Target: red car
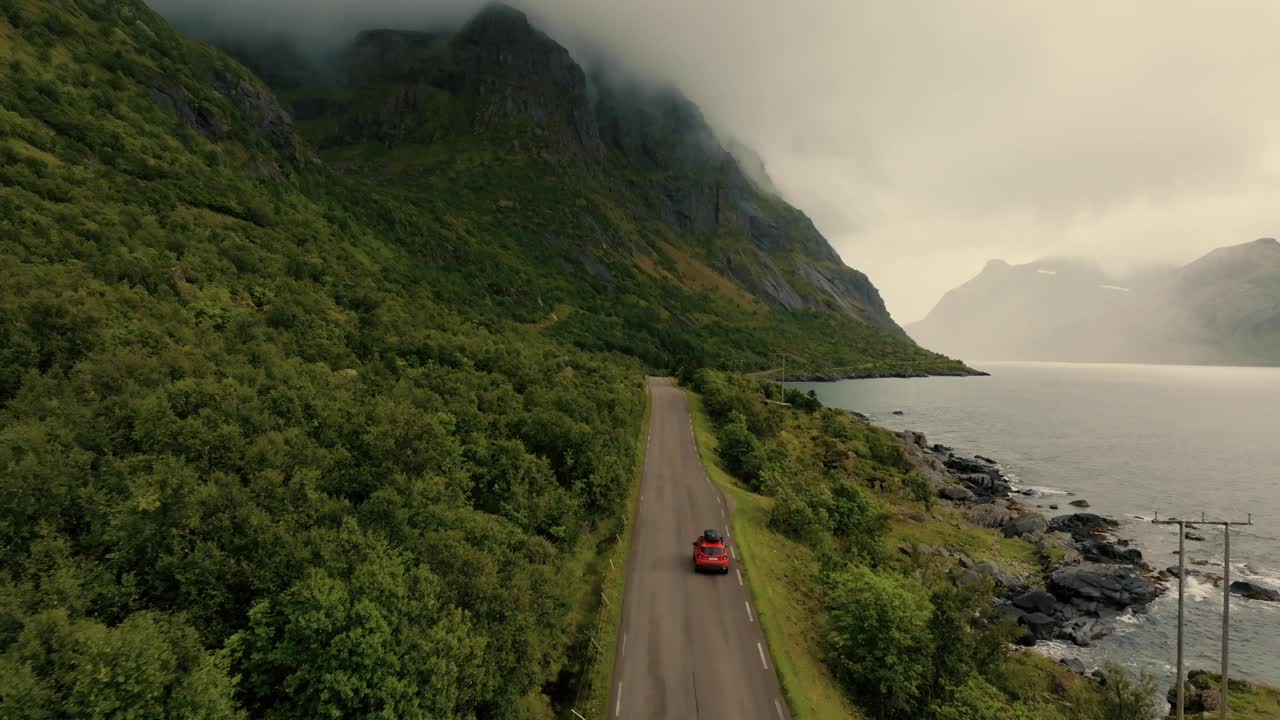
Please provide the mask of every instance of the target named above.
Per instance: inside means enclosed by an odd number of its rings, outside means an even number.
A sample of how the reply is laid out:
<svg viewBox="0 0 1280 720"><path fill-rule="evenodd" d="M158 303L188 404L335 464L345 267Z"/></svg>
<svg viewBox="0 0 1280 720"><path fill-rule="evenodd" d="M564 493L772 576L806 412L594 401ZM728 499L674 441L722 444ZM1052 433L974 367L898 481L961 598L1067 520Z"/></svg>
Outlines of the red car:
<svg viewBox="0 0 1280 720"><path fill-rule="evenodd" d="M706 570L715 571L725 575L729 571L730 555L723 539L716 530L706 530L693 544L693 566L696 573Z"/></svg>

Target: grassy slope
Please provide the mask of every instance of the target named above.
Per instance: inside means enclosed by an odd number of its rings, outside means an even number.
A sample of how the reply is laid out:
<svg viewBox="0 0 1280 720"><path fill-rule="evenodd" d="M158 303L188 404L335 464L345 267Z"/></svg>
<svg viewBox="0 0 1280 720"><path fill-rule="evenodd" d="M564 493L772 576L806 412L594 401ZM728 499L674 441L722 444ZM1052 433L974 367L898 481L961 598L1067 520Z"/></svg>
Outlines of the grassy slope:
<svg viewBox="0 0 1280 720"><path fill-rule="evenodd" d="M797 720L838 720L864 717L848 700L821 659L816 619L822 615L821 601L814 573L816 561L810 549L769 529L767 521L773 499L747 491L724 471L717 454L718 440L698 395L689 390L697 446L703 462L713 480L727 492L733 504L732 524L735 540L742 557L760 623L765 632L792 715Z"/></svg>

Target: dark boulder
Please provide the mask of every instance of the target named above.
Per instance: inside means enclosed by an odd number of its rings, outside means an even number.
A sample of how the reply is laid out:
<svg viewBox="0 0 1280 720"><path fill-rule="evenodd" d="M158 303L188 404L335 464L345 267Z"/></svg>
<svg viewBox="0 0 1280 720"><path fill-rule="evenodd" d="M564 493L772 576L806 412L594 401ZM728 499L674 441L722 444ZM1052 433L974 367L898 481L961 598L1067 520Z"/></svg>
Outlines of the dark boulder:
<svg viewBox="0 0 1280 720"><path fill-rule="evenodd" d="M1270 588L1247 581L1233 581L1230 585L1230 593L1238 595L1250 599L1276 602L1280 602L1280 590Z"/></svg>
<svg viewBox="0 0 1280 720"><path fill-rule="evenodd" d="M1092 562L1115 563L1123 563L1141 567L1145 565L1141 551L1135 548L1127 548L1118 544L1090 539L1077 541L1077 548L1082 556L1087 560Z"/></svg>
<svg viewBox="0 0 1280 720"><path fill-rule="evenodd" d="M1013 603L1017 608L1029 612L1039 612L1047 615L1053 613L1058 604L1056 598L1048 592L1038 590L1026 593L1014 599Z"/></svg>
<svg viewBox="0 0 1280 720"><path fill-rule="evenodd" d="M1079 565L1060 568L1050 576L1049 590L1060 599L1073 602L1077 599L1096 602L1100 605L1123 609L1135 605L1146 605L1156 598L1157 590L1155 583L1126 566L1090 562Z"/></svg>
<svg viewBox="0 0 1280 720"><path fill-rule="evenodd" d="M1058 637L1068 640L1079 647L1089 647L1093 641L1107 635L1111 630L1097 618L1081 616L1070 620L1059 628Z"/></svg>
<svg viewBox="0 0 1280 720"><path fill-rule="evenodd" d="M1080 675L1085 675L1087 672L1087 667L1083 661L1078 658L1073 657L1069 658L1063 658L1059 660L1059 663L1065 666L1073 672Z"/></svg>
<svg viewBox="0 0 1280 720"><path fill-rule="evenodd" d="M1030 534L1042 533L1050 526L1044 517L1035 513L1027 513L1012 520L1003 527L1002 532L1006 537L1019 537Z"/></svg>
<svg viewBox="0 0 1280 720"><path fill-rule="evenodd" d="M1198 542L1202 542L1206 539L1204 537L1188 531L1183 534L1186 540L1196 541Z"/></svg>
<svg viewBox="0 0 1280 720"><path fill-rule="evenodd" d="M1019 622L1030 630L1031 634L1037 641L1044 640L1048 640L1053 638L1055 622L1051 617L1042 613L1036 612L1027 614L1019 618Z"/></svg>
<svg viewBox="0 0 1280 720"><path fill-rule="evenodd" d="M1084 499L1080 499L1069 502L1069 504L1073 506L1082 508L1086 508L1090 507L1090 503Z"/></svg>
<svg viewBox="0 0 1280 720"><path fill-rule="evenodd" d="M957 502L966 502L971 501L975 498L975 494L970 490L961 485L955 484L948 484L938 489L938 495L945 499Z"/></svg>
<svg viewBox="0 0 1280 720"><path fill-rule="evenodd" d="M952 455L944 463L946 468L960 475L984 475L993 480L1000 480L1002 476L998 468L991 464L968 458Z"/></svg>
<svg viewBox="0 0 1280 720"><path fill-rule="evenodd" d="M1091 513L1075 513L1056 517L1048 523L1053 530L1067 532L1078 538L1109 532L1118 526L1117 521Z"/></svg>

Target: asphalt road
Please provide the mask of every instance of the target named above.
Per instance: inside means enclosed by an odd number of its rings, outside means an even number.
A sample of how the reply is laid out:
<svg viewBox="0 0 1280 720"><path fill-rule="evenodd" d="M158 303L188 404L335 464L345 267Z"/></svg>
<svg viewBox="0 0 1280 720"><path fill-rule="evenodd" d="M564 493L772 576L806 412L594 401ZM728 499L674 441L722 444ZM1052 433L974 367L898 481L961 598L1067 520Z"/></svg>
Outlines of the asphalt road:
<svg viewBox="0 0 1280 720"><path fill-rule="evenodd" d="M787 720L788 715L771 659L745 584L747 569L739 560L728 521L728 500L706 476L694 443L687 396L667 378L650 378L651 416L647 451L624 591L622 623L611 688L609 718L683 720ZM728 575L693 573L691 544L707 528L718 528L726 537L734 558Z"/></svg>

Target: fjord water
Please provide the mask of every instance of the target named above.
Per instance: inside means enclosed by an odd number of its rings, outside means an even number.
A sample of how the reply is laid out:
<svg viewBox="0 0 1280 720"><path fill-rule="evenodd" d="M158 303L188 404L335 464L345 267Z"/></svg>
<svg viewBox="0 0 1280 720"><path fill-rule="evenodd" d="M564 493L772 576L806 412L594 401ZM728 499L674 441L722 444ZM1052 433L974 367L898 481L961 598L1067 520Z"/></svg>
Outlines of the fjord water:
<svg viewBox="0 0 1280 720"><path fill-rule="evenodd" d="M888 429L915 429L963 454L991 455L1015 480L1015 488L1037 488L1037 495L1021 499L1050 517L1075 510L1066 503L1085 498L1093 511L1120 520L1119 537L1132 538L1156 570L1177 564L1177 526L1156 526L1148 522L1156 511L1162 517L1243 520L1251 512L1257 525L1231 531L1232 580L1249 580L1280 589L1280 463L1280 368L1257 368L1002 362L974 364L992 377L857 380L834 383L795 383L802 390L814 389L825 405L860 411ZM1046 650L1055 655L1080 657L1093 666L1108 658L1155 673L1163 690L1172 683L1176 636L1176 578L1147 614L1125 618L1115 633L1087 649L1054 643ZM1280 685L1280 604L1231 596L1231 675ZM1187 667L1217 670L1220 662L1222 590L1193 578L1187 582L1185 651ZM1198 569L1221 575L1222 531L1206 525L1195 531L1205 542L1186 541L1188 568L1193 561L1209 561Z"/></svg>

